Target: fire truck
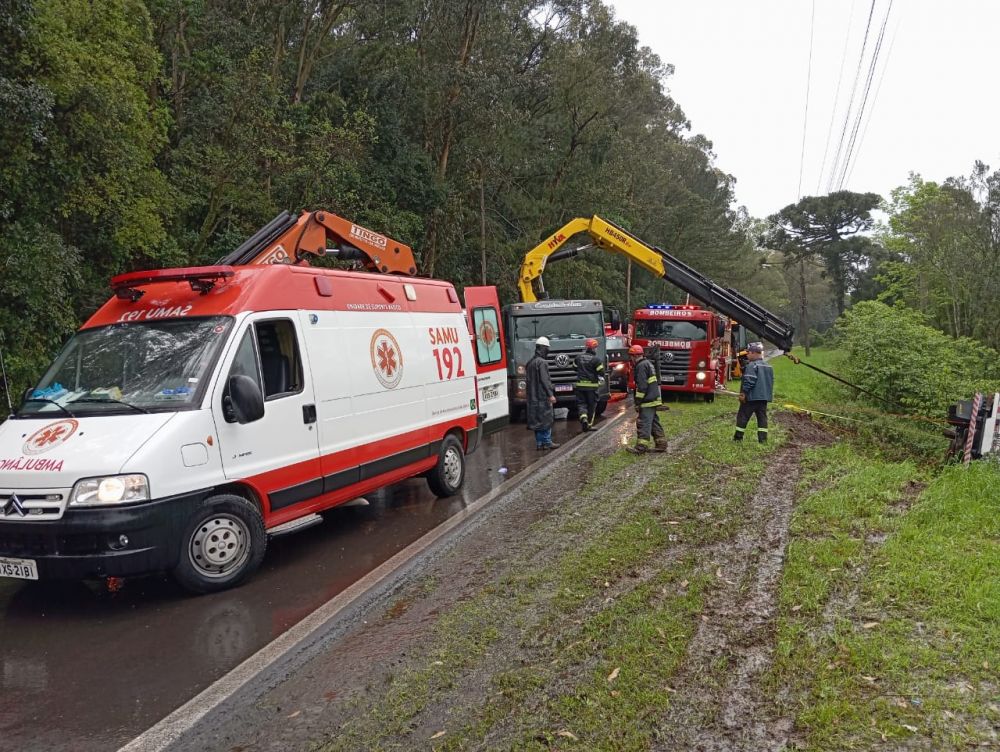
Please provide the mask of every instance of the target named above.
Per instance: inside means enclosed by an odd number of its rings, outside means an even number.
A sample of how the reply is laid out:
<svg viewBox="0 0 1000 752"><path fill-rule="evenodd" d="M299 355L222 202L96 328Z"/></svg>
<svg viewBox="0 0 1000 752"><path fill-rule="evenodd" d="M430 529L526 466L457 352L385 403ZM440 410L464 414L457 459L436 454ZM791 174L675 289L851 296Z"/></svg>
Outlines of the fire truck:
<svg viewBox="0 0 1000 752"><path fill-rule="evenodd" d="M623 255L655 275L670 282L703 305L679 305L655 304L635 311L631 343L653 346L659 351L657 367L664 390L703 394L707 400L713 399L716 386L723 385L737 370L740 345L745 343L748 330L786 351L791 350L794 330L792 326L736 290L718 284L660 248L643 242L623 228L596 216L571 220L525 258L519 281L523 289L538 283L547 263L572 257L585 250L596 248ZM562 247L573 237L583 232L590 236L590 242L580 247Z"/></svg>

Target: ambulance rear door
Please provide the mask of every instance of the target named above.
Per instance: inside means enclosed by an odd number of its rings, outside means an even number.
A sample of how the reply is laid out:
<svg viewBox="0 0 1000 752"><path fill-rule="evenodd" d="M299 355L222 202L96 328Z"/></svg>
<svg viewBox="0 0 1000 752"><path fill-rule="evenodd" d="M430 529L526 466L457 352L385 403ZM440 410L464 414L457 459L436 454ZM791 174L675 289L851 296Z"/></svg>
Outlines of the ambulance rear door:
<svg viewBox="0 0 1000 752"><path fill-rule="evenodd" d="M496 288L491 286L466 287L464 291L466 316L473 339L478 387L479 411L484 417L483 429L485 434L497 430L509 422L508 382L506 345L501 323L500 307Z"/></svg>

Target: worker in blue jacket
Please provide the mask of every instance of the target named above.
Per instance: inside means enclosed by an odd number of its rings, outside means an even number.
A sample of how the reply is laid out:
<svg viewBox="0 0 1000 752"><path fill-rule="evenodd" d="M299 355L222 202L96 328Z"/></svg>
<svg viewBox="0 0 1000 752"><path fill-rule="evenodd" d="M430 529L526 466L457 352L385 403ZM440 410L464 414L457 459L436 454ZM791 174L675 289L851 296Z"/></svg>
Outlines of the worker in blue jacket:
<svg viewBox="0 0 1000 752"><path fill-rule="evenodd" d="M747 344L748 363L741 379L739 399L741 403L737 414L736 429L733 437L734 441L742 441L750 416L756 416L758 441L766 444L768 436L768 426L767 405L773 398L774 375L770 364L763 360L763 345L760 341Z"/></svg>

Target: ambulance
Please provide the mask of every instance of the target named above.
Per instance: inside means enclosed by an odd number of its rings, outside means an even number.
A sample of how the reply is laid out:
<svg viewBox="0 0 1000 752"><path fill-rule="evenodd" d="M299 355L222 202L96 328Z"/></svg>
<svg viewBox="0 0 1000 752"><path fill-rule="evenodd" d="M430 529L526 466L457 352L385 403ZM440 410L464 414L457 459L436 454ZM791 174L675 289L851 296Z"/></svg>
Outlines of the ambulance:
<svg viewBox="0 0 1000 752"><path fill-rule="evenodd" d="M219 591L244 581L261 563L269 536L318 520L317 514L404 479L422 475L437 496L455 495L463 485L467 455L476 448L485 420L506 418L505 385L489 384L486 395L503 397L487 411L478 397L477 373L505 374L506 364L495 288L467 288L464 308L452 283L438 280L278 263L134 272L112 279L114 295L69 341L11 419L0 427L0 577L30 580L108 578L168 571L188 591Z"/></svg>

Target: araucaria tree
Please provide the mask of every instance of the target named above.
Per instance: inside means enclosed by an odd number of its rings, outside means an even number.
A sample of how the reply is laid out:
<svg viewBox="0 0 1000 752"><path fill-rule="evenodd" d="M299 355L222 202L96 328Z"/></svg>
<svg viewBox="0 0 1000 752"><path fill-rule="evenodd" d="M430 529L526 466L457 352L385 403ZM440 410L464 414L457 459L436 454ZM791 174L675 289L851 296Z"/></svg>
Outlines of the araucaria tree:
<svg viewBox="0 0 1000 752"><path fill-rule="evenodd" d="M769 217L775 227L769 239L770 246L800 259L819 258L830 281L837 312L844 313L847 295L860 270L864 268L878 249L871 239L863 234L871 230L874 224L871 212L881 203L881 197L873 193L857 193L849 191L840 191L824 196L806 197Z"/></svg>

